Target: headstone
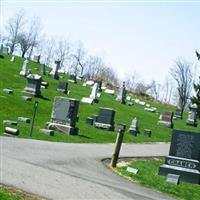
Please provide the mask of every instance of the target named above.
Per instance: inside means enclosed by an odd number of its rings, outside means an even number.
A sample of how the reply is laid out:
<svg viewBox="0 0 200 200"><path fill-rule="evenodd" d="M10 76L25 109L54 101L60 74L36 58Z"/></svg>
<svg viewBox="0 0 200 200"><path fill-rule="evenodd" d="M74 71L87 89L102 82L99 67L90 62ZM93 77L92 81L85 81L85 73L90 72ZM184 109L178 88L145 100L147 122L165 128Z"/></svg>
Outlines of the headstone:
<svg viewBox="0 0 200 200"><path fill-rule="evenodd" d="M5 88L4 87L3 92L10 94L14 93L13 92L13 90L9 88Z"/></svg>
<svg viewBox="0 0 200 200"><path fill-rule="evenodd" d="M49 85L49 83L44 81L42 81L41 84L41 88L43 88L47 89Z"/></svg>
<svg viewBox="0 0 200 200"><path fill-rule="evenodd" d="M83 97L81 100L82 103L92 104L93 103L93 99L92 99L88 97Z"/></svg>
<svg viewBox="0 0 200 200"><path fill-rule="evenodd" d="M6 125L13 125L17 126L17 122L16 121L8 120L3 120L3 124Z"/></svg>
<svg viewBox="0 0 200 200"><path fill-rule="evenodd" d="M135 117L132 121L130 127L128 131L131 135L137 136L137 133L139 133L139 126L137 118Z"/></svg>
<svg viewBox="0 0 200 200"><path fill-rule="evenodd" d="M197 127L197 106L198 105L194 104L190 107L190 110L188 114L188 118L186 124L192 126Z"/></svg>
<svg viewBox="0 0 200 200"><path fill-rule="evenodd" d="M127 101L131 101L131 96L127 96L126 99Z"/></svg>
<svg viewBox="0 0 200 200"><path fill-rule="evenodd" d="M150 108L150 104L148 104L144 105L148 108Z"/></svg>
<svg viewBox="0 0 200 200"><path fill-rule="evenodd" d="M78 117L77 117L79 106L79 101L75 99L66 98L64 97L56 96L54 100L54 102L51 116L51 120L47 124L48 129L55 129L64 133L66 133L72 135L77 135L78 133L78 128L75 127Z"/></svg>
<svg viewBox="0 0 200 200"><path fill-rule="evenodd" d="M59 78L58 69L59 71L61 61L57 60L55 61L55 65L49 74L49 76L53 78L54 79L58 80Z"/></svg>
<svg viewBox="0 0 200 200"><path fill-rule="evenodd" d="M182 119L183 117L183 113L182 109L177 108L174 114L174 118L177 119Z"/></svg>
<svg viewBox="0 0 200 200"><path fill-rule="evenodd" d="M91 100L92 98L94 102L98 102L97 91L98 93L98 83L96 82L93 86L90 96Z"/></svg>
<svg viewBox="0 0 200 200"><path fill-rule="evenodd" d="M22 70L20 72L20 76L28 76L29 73L28 66L29 61L26 59L23 63Z"/></svg>
<svg viewBox="0 0 200 200"><path fill-rule="evenodd" d="M128 106L133 106L135 104L132 102L128 102Z"/></svg>
<svg viewBox="0 0 200 200"><path fill-rule="evenodd" d="M135 101L135 103L139 104L140 100L138 99L133 100Z"/></svg>
<svg viewBox="0 0 200 200"><path fill-rule="evenodd" d="M180 183L180 175L172 174L167 174L167 177L166 182L171 183L177 185Z"/></svg>
<svg viewBox="0 0 200 200"><path fill-rule="evenodd" d="M3 47L3 54L8 54L8 49L9 51L8 47Z"/></svg>
<svg viewBox="0 0 200 200"><path fill-rule="evenodd" d="M27 77L27 83L25 88L24 89L23 94L27 96L41 96L41 92L40 90L41 86L42 78L40 75L34 74L29 74Z"/></svg>
<svg viewBox="0 0 200 200"><path fill-rule="evenodd" d="M57 88L57 91L62 92L66 94L68 93L68 83L65 81L60 81Z"/></svg>
<svg viewBox="0 0 200 200"><path fill-rule="evenodd" d="M159 169L159 175L161 175L165 176L169 174L173 174L181 176L180 177L180 181L184 181L192 183L200 184L200 167L199 169L200 163L200 133L190 132L188 131L174 130L172 134L172 136L169 154L170 155L165 158L165 164L161 165Z"/></svg>
<svg viewBox="0 0 200 200"><path fill-rule="evenodd" d="M105 89L105 91L104 92L108 94L113 95L115 94L115 90L109 89Z"/></svg>
<svg viewBox="0 0 200 200"><path fill-rule="evenodd" d="M86 85L93 86L94 85L94 81L93 80L89 80L85 82Z"/></svg>
<svg viewBox="0 0 200 200"><path fill-rule="evenodd" d="M46 129L40 129L39 131L44 134L46 135L53 136L54 136L54 130Z"/></svg>
<svg viewBox="0 0 200 200"><path fill-rule="evenodd" d="M21 122L26 123L30 123L31 121L31 119L30 118L22 117L18 117L18 121Z"/></svg>
<svg viewBox="0 0 200 200"><path fill-rule="evenodd" d="M117 124L116 128L119 130L121 130L125 131L126 127L126 126L127 125L123 124L119 123L121 124Z"/></svg>
<svg viewBox="0 0 200 200"><path fill-rule="evenodd" d="M19 129L17 129L9 127L5 127L5 133L12 135L18 136L19 134Z"/></svg>
<svg viewBox="0 0 200 200"><path fill-rule="evenodd" d="M33 61L39 63L40 63L40 57L42 56L38 55L34 55L33 57Z"/></svg>
<svg viewBox="0 0 200 200"><path fill-rule="evenodd" d="M86 119L86 124L93 125L94 120L92 119L94 118L88 117Z"/></svg>
<svg viewBox="0 0 200 200"><path fill-rule="evenodd" d="M96 82L98 85L98 91L102 91L102 80L97 80Z"/></svg>
<svg viewBox="0 0 200 200"><path fill-rule="evenodd" d="M99 113L99 114L96 119L94 123L95 127L96 128L100 128L105 129L110 131L114 131L114 125L115 111L113 109L109 108L100 108Z"/></svg>
<svg viewBox="0 0 200 200"><path fill-rule="evenodd" d="M1 44L0 49L0 58L4 58L3 53L3 44Z"/></svg>
<svg viewBox="0 0 200 200"><path fill-rule="evenodd" d="M77 83L76 76L75 74L70 74L69 76L69 80L67 80L73 83Z"/></svg>
<svg viewBox="0 0 200 200"><path fill-rule="evenodd" d="M31 101L32 99L32 97L30 96L22 96L22 99L26 101Z"/></svg>
<svg viewBox="0 0 200 200"><path fill-rule="evenodd" d="M126 171L130 173L137 174L138 173L138 169L130 167L127 167Z"/></svg>
<svg viewBox="0 0 200 200"><path fill-rule="evenodd" d="M102 90L106 90L108 88L106 86L102 86L101 88Z"/></svg>
<svg viewBox="0 0 200 200"><path fill-rule="evenodd" d="M164 125L168 127L169 128L173 128L173 121L172 123L173 116L173 112L164 112L161 116L160 121L159 119L158 124Z"/></svg>
<svg viewBox="0 0 200 200"><path fill-rule="evenodd" d="M41 75L46 75L46 65L45 64L41 64L40 68L41 66Z"/></svg>
<svg viewBox="0 0 200 200"><path fill-rule="evenodd" d="M149 108L150 107L145 107L144 110L150 112L154 112L152 113L156 112L157 109L153 107Z"/></svg>
<svg viewBox="0 0 200 200"><path fill-rule="evenodd" d="M15 56L12 56L11 60L9 61L14 62L15 62Z"/></svg>
<svg viewBox="0 0 200 200"><path fill-rule="evenodd" d="M143 101L139 101L139 104L144 106L146 103Z"/></svg>
<svg viewBox="0 0 200 200"><path fill-rule="evenodd" d="M144 129L144 136L152 137L151 136L151 130L149 129Z"/></svg>
<svg viewBox="0 0 200 200"><path fill-rule="evenodd" d="M125 82L124 81L122 87L121 87L118 95L117 96L116 101L121 102L119 103L125 104L126 98L126 94L127 92L125 86Z"/></svg>

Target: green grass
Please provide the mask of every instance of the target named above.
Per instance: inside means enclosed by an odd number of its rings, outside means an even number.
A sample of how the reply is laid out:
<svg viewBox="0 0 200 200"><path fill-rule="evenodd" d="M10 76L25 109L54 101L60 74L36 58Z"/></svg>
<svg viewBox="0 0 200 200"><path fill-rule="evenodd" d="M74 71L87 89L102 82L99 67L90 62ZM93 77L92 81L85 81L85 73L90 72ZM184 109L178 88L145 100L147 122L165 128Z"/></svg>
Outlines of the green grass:
<svg viewBox="0 0 200 200"><path fill-rule="evenodd" d="M152 188L153 188L160 191L180 198L186 200L199 200L200 198L200 185L187 183L186 182L182 182L178 185L174 185L166 182L166 177L158 175L158 170L160 165L163 164L163 160L136 160L131 162L128 166L139 169L138 174L133 174L126 171L126 167L118 167L116 171L122 175L130 179L135 182L137 182L147 187Z"/></svg>
<svg viewBox="0 0 200 200"><path fill-rule="evenodd" d="M23 200L25 199L21 197L15 194L14 194L11 192L3 188L0 188L0 199L3 200Z"/></svg>
<svg viewBox="0 0 200 200"><path fill-rule="evenodd" d="M80 103L79 110L79 122L76 124L79 129L79 136L71 136L60 133L56 133L55 137L43 135L38 130L45 127L45 123L49 121L50 119L53 102L55 96L62 96L75 98L79 100L83 97L88 97L92 89L89 87L83 87L81 81L75 84L69 82L70 95L66 95L56 91L58 81L50 78L47 76L43 76L43 80L49 82L49 89L42 89L42 95L46 97L47 100L39 98L33 98L32 102L23 101L21 98L21 93L26 84L26 78L18 76L22 67L23 59L19 57L16 57L16 61L13 63L9 61L11 57L8 54L4 59L0 59L0 120L1 122L6 119L11 120L16 120L20 116L32 118L34 101L39 100L39 106L37 111L35 125L33 135L34 139L64 142L87 143L110 143L115 141L116 136L116 132L112 132L101 130L85 124L85 119L93 114L98 114L99 107L109 107L115 109L116 111L115 123L123 123L127 125L127 130L129 127L133 118L137 117L139 121L139 128L141 133L147 128L152 130L152 138L145 137L142 133L136 137L130 136L126 130L125 138L124 136L124 142L128 143L153 142L166 142L170 141L172 130L163 126L157 125L159 114L151 113L144 111L142 106L137 104L131 107L127 105L123 105L115 101L115 96L111 96L102 92L99 103L91 105ZM194 130L199 133L199 128L190 127L185 124L187 113L184 114L184 119L175 121L175 128L183 130ZM167 105L160 104L156 102L145 100L149 104L154 107L157 107L159 112L168 111L175 111L174 107ZM25 138L29 138L30 124L18 123L18 126L20 130L20 137ZM32 73L39 73L39 70L33 69L40 66L37 63L31 62L29 66ZM14 94L7 94L2 91L5 87L9 87L14 90ZM0 134L4 133L4 127L0 125ZM62 75L64 80L68 79L67 75Z"/></svg>

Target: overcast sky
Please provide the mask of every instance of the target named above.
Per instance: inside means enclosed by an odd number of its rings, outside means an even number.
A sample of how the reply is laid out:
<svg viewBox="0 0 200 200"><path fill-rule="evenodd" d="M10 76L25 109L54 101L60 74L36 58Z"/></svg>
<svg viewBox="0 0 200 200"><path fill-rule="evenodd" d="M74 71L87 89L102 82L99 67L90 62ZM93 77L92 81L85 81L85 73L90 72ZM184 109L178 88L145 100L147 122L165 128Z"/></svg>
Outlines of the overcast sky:
<svg viewBox="0 0 200 200"><path fill-rule="evenodd" d="M147 82L154 79L162 83L168 72L170 67L174 65L175 60L181 57L192 63L197 64L197 60L194 52L196 49L200 51L200 2L179 2L173 3L165 1L165 3L152 1L142 3L126 1L125 3L119 2L115 2L103 3L88 1L83 2L79 1L74 3L65 1L32 1L28 0L20 1L15 0L11 1L7 0L1 0L1 28L5 25L6 21L17 11L23 7L28 17L35 15L40 17L43 25L42 31L49 36L66 37L73 41L81 40L88 51L90 55L98 55L101 57L117 71L120 77L136 72L142 78Z"/></svg>

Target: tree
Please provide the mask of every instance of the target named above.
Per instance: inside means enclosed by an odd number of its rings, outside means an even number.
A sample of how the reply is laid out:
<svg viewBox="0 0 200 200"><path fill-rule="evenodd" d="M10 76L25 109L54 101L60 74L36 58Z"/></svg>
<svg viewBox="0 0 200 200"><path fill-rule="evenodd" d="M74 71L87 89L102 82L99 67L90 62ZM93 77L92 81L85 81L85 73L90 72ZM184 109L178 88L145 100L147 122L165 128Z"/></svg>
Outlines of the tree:
<svg viewBox="0 0 200 200"><path fill-rule="evenodd" d="M191 69L191 65L185 61L181 60L176 61L176 62L174 67L170 69L170 73L172 77L175 81L177 85L177 91L179 102L180 103L178 103L181 110L184 111L190 97L192 86L193 78Z"/></svg>
<svg viewBox="0 0 200 200"><path fill-rule="evenodd" d="M72 52L72 55L71 55L73 59L73 65L72 63L73 69L74 67L76 72L79 65L81 69L80 75L83 76L83 72L86 62L86 50L84 48L82 43L80 41L77 46L76 48L75 46L75 50L73 54Z"/></svg>
<svg viewBox="0 0 200 200"><path fill-rule="evenodd" d="M7 24L5 28L6 28L8 35L9 44L10 48L10 53L12 54L14 52L16 44L18 43L18 38L19 34L21 34L23 26L25 22L24 20L25 12L22 10L21 10L17 12L13 17L9 19Z"/></svg>
<svg viewBox="0 0 200 200"><path fill-rule="evenodd" d="M200 116L200 76L199 78L199 83L195 84L194 82L193 86L196 94L196 96L193 96L191 99L191 100L193 104L196 103L198 107L197 110L197 114L199 118Z"/></svg>
<svg viewBox="0 0 200 200"><path fill-rule="evenodd" d="M62 69L64 66L64 62L65 62L67 58L68 60L70 56L70 52L71 48L70 43L63 39L60 39L57 43L55 50L55 58L56 60L60 60L61 61L60 65Z"/></svg>
<svg viewBox="0 0 200 200"><path fill-rule="evenodd" d="M158 82L157 84L155 80L154 80L150 83L149 87L148 91L149 89L149 94L157 100L159 99L160 95L160 90L161 86Z"/></svg>

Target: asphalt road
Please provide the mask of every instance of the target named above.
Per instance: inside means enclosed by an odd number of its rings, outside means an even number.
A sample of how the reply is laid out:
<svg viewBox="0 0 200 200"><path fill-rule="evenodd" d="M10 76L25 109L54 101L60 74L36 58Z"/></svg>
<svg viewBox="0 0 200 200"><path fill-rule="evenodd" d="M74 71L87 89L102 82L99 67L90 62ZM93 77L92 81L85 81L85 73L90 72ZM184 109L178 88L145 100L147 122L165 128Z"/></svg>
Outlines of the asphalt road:
<svg viewBox="0 0 200 200"><path fill-rule="evenodd" d="M49 199L61 200L76 199L124 199L149 200L174 199L161 193L143 187L129 181L115 174L104 166L101 159L111 157L114 148L114 144L76 144L51 142L32 140L4 137L0 137L0 183L19 188L27 192L48 198ZM164 156L168 154L169 146L168 144L123 144L120 155L124 157L153 156Z"/></svg>

